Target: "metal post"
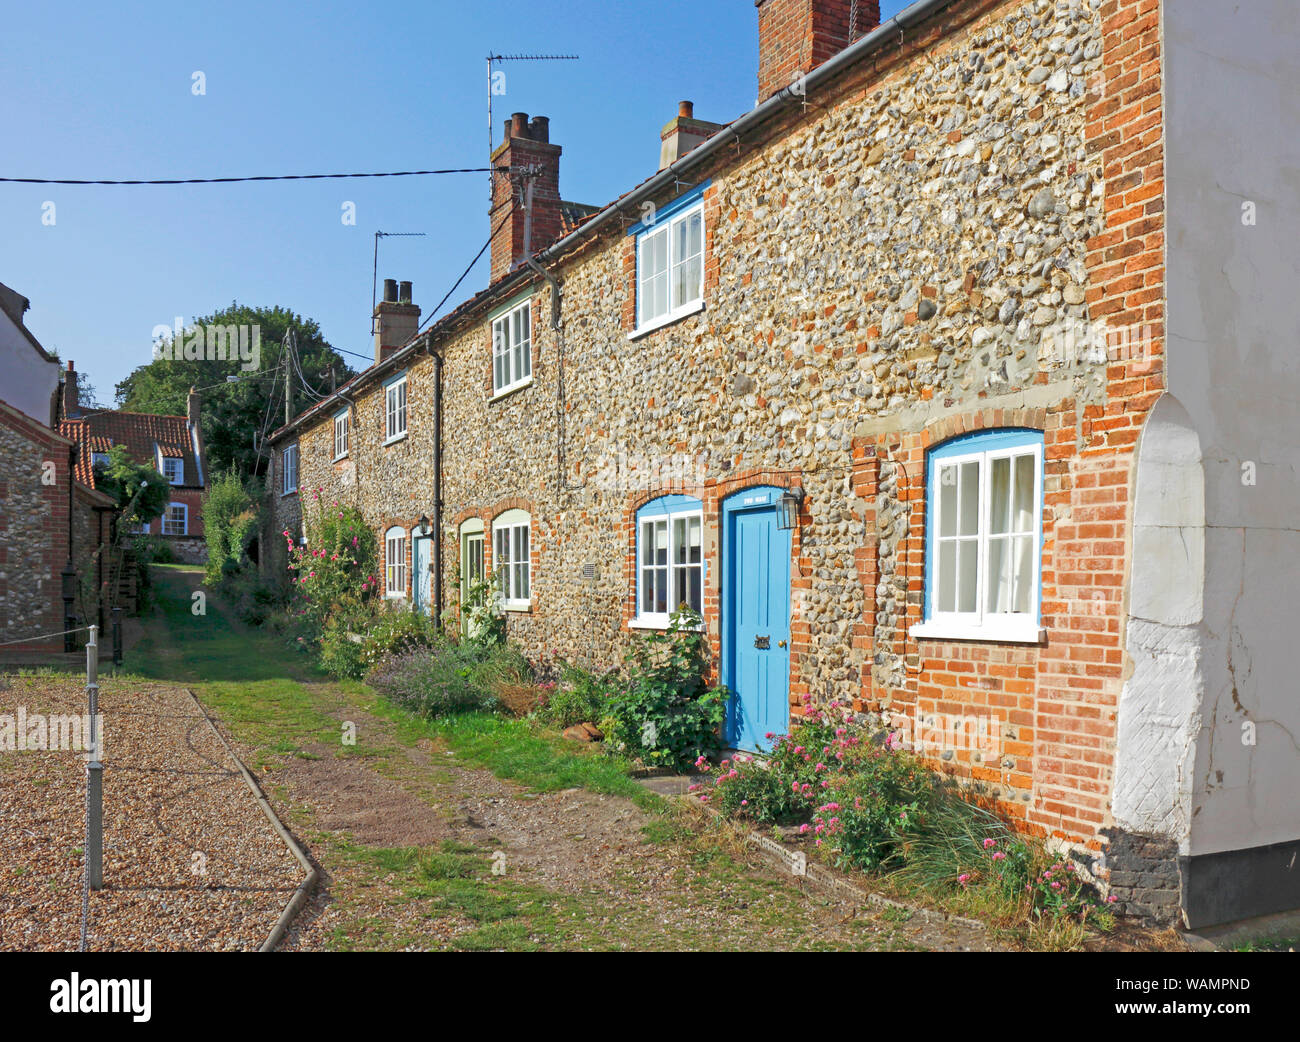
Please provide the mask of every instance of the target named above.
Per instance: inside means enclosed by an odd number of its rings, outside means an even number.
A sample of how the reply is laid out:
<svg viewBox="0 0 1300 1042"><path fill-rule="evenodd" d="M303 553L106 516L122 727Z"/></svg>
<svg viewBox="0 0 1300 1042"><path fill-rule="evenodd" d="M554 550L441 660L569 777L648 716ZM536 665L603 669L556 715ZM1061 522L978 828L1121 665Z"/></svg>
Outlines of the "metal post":
<svg viewBox="0 0 1300 1042"><path fill-rule="evenodd" d="M89 760L87 764L87 810L85 860L88 887L98 891L103 886L102 869L102 764L99 759L100 753L98 727L98 626L90 625L87 647L87 689L89 717Z"/></svg>
<svg viewBox="0 0 1300 1042"><path fill-rule="evenodd" d="M121 607L113 607L111 611L112 615L112 634L113 662L114 666L121 666L123 661L123 653L121 619Z"/></svg>

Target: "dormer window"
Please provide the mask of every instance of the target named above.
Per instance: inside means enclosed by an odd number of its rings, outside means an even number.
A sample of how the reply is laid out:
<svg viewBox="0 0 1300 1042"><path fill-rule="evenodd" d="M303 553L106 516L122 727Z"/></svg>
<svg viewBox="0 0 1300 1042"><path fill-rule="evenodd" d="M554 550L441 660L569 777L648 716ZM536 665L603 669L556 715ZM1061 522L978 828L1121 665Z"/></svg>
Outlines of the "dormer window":
<svg viewBox="0 0 1300 1042"><path fill-rule="evenodd" d="M183 460L173 457L164 457L162 461L163 467L163 474L172 485L178 485L183 483Z"/></svg>

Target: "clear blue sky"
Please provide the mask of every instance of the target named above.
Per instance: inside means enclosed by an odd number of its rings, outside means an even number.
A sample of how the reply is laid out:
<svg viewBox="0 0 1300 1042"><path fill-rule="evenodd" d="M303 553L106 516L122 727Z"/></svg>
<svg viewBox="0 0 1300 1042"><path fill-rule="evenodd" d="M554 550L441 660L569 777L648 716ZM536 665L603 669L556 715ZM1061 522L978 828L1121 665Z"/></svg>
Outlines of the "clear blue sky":
<svg viewBox="0 0 1300 1042"><path fill-rule="evenodd" d="M401 2L379 4L228 2L7 5L0 45L0 176L60 178L156 178L417 169L486 165L487 53L578 53L581 61L505 65L507 94L494 99L495 139L512 110L551 117L551 140L562 145L561 190L565 199L603 204L655 171L659 128L690 98L698 118L728 121L754 105L758 21L752 0ZM114 384L150 358L151 331L181 315L187 321L231 303L282 305L317 320L334 347L368 354L374 231L424 231L424 239L386 239L380 245L379 278L411 279L426 315L487 238L487 174L417 178L151 187L0 185L0 280L32 300L26 321L41 342L88 373L103 402L111 403ZM487 283L486 257L447 304L452 306ZM356 226L341 223L343 201L356 203ZM206 95L192 94L193 72L205 73ZM46 201L55 203L55 225L41 223ZM884 18L906 5L884 0Z"/></svg>

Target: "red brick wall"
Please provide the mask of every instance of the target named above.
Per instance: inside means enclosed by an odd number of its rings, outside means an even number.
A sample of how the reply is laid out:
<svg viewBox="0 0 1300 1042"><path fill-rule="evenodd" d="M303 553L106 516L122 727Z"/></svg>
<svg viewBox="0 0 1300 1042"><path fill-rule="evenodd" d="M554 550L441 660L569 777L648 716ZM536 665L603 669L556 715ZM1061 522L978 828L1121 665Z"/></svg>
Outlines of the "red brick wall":
<svg viewBox="0 0 1300 1042"><path fill-rule="evenodd" d="M846 47L851 42L878 26L880 21L879 0L858 0L851 39L850 26L853 3L849 0L763 0L758 11L760 46L758 80L760 101L789 85L797 75L807 73Z"/></svg>
<svg viewBox="0 0 1300 1042"><path fill-rule="evenodd" d="M511 271L515 261L524 255L525 222L522 195L527 183L523 174L524 167L537 167L539 172L533 183L533 209L530 250L533 254L561 238L562 228L558 176L562 147L525 136L514 136L506 139L492 156L493 166L511 168L510 172L500 171L493 175L492 209L490 218L492 230L490 278L494 281Z"/></svg>

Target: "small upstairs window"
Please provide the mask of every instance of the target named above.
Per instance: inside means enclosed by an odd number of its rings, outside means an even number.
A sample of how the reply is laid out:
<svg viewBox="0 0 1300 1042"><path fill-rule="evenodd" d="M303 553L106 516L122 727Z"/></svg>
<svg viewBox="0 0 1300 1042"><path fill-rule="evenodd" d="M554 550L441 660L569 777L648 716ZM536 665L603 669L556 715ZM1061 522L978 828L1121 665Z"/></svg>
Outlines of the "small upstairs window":
<svg viewBox="0 0 1300 1042"><path fill-rule="evenodd" d="M704 271L704 212L701 189L697 188L682 199L663 208L663 212L639 226L636 242L637 332L647 331L699 310L703 305Z"/></svg>
<svg viewBox="0 0 1300 1042"><path fill-rule="evenodd" d="M282 495L289 495L298 491L298 446L294 444L285 447L282 452L281 467L281 481Z"/></svg>
<svg viewBox="0 0 1300 1042"><path fill-rule="evenodd" d="M183 483L183 462L180 458L170 457L163 457L163 474L171 484L178 485Z"/></svg>
<svg viewBox="0 0 1300 1042"><path fill-rule="evenodd" d="M525 301L492 321L493 394L502 394L531 382L531 301Z"/></svg>
<svg viewBox="0 0 1300 1042"><path fill-rule="evenodd" d="M404 373L392 379L385 385L385 443L396 441L406 436L407 430L407 374Z"/></svg>
<svg viewBox="0 0 1300 1042"><path fill-rule="evenodd" d="M346 410L336 414L333 419L333 459L337 461L347 456L349 451L350 421L350 412Z"/></svg>

